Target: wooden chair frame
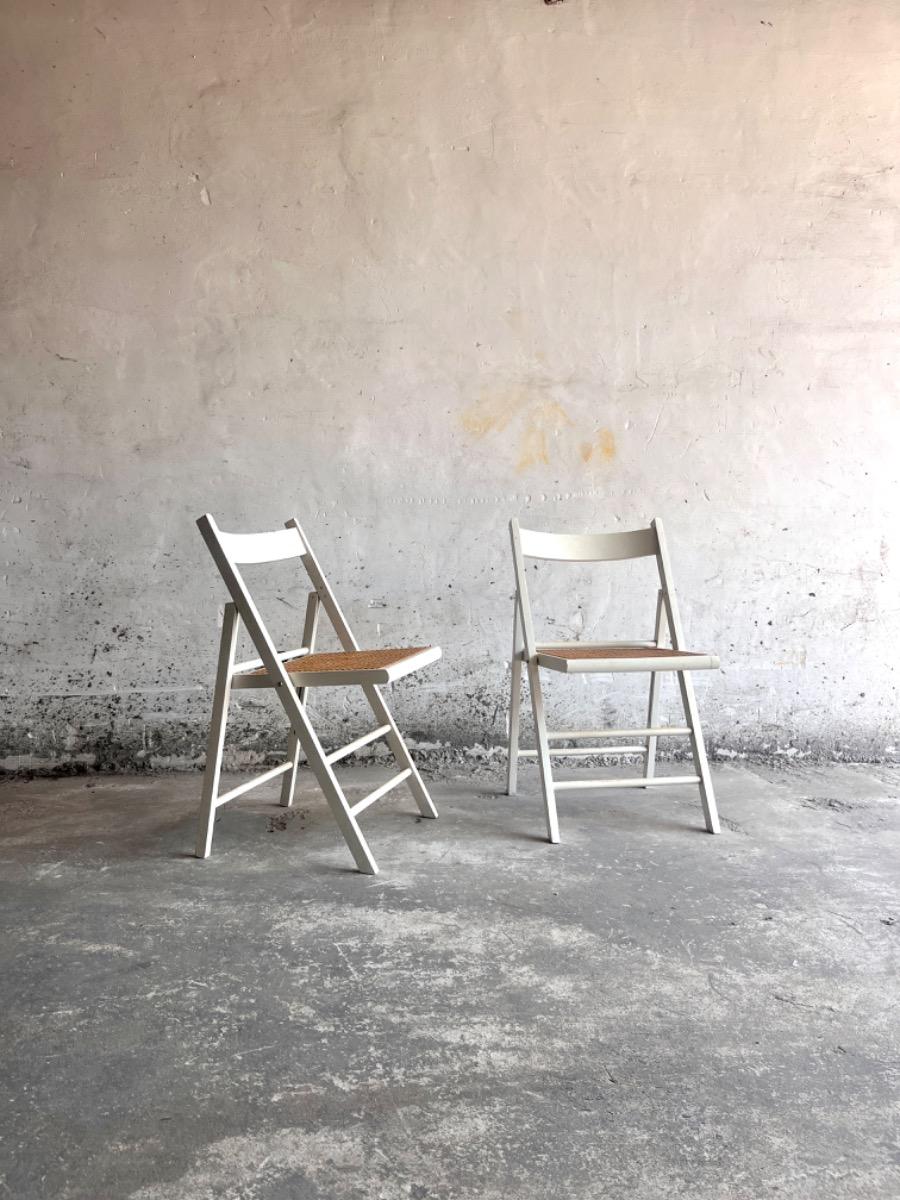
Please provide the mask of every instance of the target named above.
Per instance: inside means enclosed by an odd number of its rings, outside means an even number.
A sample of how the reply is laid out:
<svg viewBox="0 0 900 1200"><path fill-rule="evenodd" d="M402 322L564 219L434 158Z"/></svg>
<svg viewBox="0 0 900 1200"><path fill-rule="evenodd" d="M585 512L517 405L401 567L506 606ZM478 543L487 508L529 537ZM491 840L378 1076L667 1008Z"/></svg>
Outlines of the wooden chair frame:
<svg viewBox="0 0 900 1200"><path fill-rule="evenodd" d="M392 652L362 652L297 519L287 522L284 529L258 534L230 534L219 530L212 516L206 513L197 523L232 598L224 612L195 853L201 859L210 855L216 809L277 776L283 776L280 801L284 807L292 804L301 750L305 756L361 873L374 875L379 871L356 817L401 782L408 784L422 817L436 818L437 812L379 687L441 658L440 647ZM233 690L245 688L274 688L291 725L287 761L220 795L219 788L229 700ZM313 586L307 601L302 646L282 652L277 651L238 567L244 564L272 562L300 557ZM307 698L310 686L360 686L377 721L376 729L327 754L310 721ZM359 802L350 803L335 775L332 764L383 737L402 770ZM344 652L313 657L320 608L324 608ZM260 657L240 664L234 661L239 627L242 622ZM302 670L305 658L324 661L326 669Z"/></svg>
<svg viewBox="0 0 900 1200"><path fill-rule="evenodd" d="M673 584L671 566L662 522L654 519L647 529L611 534L566 535L523 530L514 518L510 526L516 585L514 611L509 724L507 795L516 794L519 757L538 757L549 841L559 842L556 792L571 789L641 788L686 784L698 784L707 831L718 834L720 826L690 670L719 668L718 658L683 650L684 635ZM654 556L659 576L654 640L650 641L540 644L536 643L525 570L526 558L578 562L603 562ZM651 673L646 727L614 730L547 731L540 676L542 668L566 673L642 671ZM550 758L627 753L645 755L644 776L634 779L554 781ZM659 737L688 736L696 773L691 775L657 776L654 771ZM656 726L661 671L675 671L686 722L684 726ZM519 749L522 668L527 669L537 743L537 749ZM551 742L627 737L644 739L638 744L553 749ZM662 644L667 627L670 634L671 650Z"/></svg>

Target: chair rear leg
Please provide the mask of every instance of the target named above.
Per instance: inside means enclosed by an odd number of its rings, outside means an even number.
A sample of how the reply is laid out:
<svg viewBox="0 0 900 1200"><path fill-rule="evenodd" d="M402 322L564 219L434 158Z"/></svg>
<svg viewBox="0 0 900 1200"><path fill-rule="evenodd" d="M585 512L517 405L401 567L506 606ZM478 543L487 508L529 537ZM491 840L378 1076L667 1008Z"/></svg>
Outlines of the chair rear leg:
<svg viewBox="0 0 900 1200"><path fill-rule="evenodd" d="M373 685L366 685L362 688L378 723L390 725L390 732L385 736L396 761L411 772L407 782L421 815L430 818L438 818L438 813L407 746L379 689Z"/></svg>
<svg viewBox="0 0 900 1200"><path fill-rule="evenodd" d="M529 685L538 749L538 754L546 816L548 839L551 843L558 843L560 839L547 733L538 663L531 660L528 664Z"/></svg>
<svg viewBox="0 0 900 1200"><path fill-rule="evenodd" d="M238 633L238 617L235 605L230 603L225 606L210 727L207 744L207 750L195 847L195 856L204 860L210 855L215 815L215 800L218 795L230 692L230 675Z"/></svg>
<svg viewBox="0 0 900 1200"><path fill-rule="evenodd" d="M508 720L508 747L507 780L506 795L512 795L517 793L517 778L521 704L522 663L517 654L511 664L511 687L510 704Z"/></svg>
<svg viewBox="0 0 900 1200"><path fill-rule="evenodd" d="M707 832L720 833L720 827L715 798L696 702L692 678L685 672L678 671L677 674L686 721L691 731L690 738L695 769L700 777L700 792Z"/></svg>

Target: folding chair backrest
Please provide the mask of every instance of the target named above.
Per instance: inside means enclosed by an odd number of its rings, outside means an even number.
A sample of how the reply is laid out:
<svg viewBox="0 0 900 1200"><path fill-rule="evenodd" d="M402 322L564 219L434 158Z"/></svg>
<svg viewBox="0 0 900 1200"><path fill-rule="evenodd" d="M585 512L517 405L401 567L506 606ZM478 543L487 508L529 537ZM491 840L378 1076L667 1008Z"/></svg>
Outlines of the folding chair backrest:
<svg viewBox="0 0 900 1200"><path fill-rule="evenodd" d="M203 522L208 521L221 549L233 565L269 563L304 556L307 552L307 547L298 527L294 526L274 531L255 534L233 534L218 530L212 517L207 514L197 522L203 532Z"/></svg>
<svg viewBox="0 0 900 1200"><path fill-rule="evenodd" d="M291 519L284 529L254 534L238 534L221 531L210 514L205 514L197 524L237 608L239 614L266 667L285 683L289 682L278 653L239 569L241 565L271 563L300 557L314 590L326 611L343 649L358 650L358 644L310 545L296 519Z"/></svg>
<svg viewBox="0 0 900 1200"><path fill-rule="evenodd" d="M287 688L292 686L275 646L239 569L240 565L275 562L293 558L303 558L308 551L308 546L298 526L292 525L282 530L253 534L233 534L220 531L211 514L205 514L196 522L249 635L267 671Z"/></svg>
<svg viewBox="0 0 900 1200"><path fill-rule="evenodd" d="M611 534L590 534L578 535L549 533L523 529L518 530L523 557L547 560L584 562L595 561L611 561L656 556L658 551L658 541L655 527L651 526L645 529Z"/></svg>
<svg viewBox="0 0 900 1200"><path fill-rule="evenodd" d="M662 523L655 518L648 527L632 531L603 534L560 534L521 529L514 518L510 526L517 586L517 610L522 623L525 642L529 654L535 653L535 638L524 566L525 558L550 561L589 562L607 562L652 557L656 560L660 584L660 599L665 608L674 648L680 647L683 635L681 622L671 581L671 568Z"/></svg>

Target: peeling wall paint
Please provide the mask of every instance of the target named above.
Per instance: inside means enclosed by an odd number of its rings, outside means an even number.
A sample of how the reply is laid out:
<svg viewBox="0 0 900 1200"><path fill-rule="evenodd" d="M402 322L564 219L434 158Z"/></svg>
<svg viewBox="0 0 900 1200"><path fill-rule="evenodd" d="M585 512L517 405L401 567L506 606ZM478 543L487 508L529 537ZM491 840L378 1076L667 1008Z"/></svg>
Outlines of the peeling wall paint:
<svg viewBox="0 0 900 1200"><path fill-rule="evenodd" d="M512 513L549 529L629 529L658 514L668 525L691 643L720 652L724 669L699 685L708 731L719 752L887 758L897 754L898 526L900 276L897 272L900 121L900 8L873 0L786 4L544 3L283 2L88 0L75 8L33 0L3 7L2 303L4 709L1 757L8 768L61 764L194 766L201 761L222 591L192 520L210 509L225 529L274 527L296 513L314 540L363 642L442 643L443 663L393 692L397 715L422 745L493 746L503 735L512 592L506 525ZM649 634L655 599L637 568L567 568L534 580L552 638ZM547 690L556 723L640 717L644 694L632 679L556 682ZM284 742L277 711L256 696L237 707L232 751L243 763L275 753ZM303 590L284 575L269 582L272 622L288 642L301 627ZM328 737L361 719L348 701L323 695L314 701Z"/></svg>

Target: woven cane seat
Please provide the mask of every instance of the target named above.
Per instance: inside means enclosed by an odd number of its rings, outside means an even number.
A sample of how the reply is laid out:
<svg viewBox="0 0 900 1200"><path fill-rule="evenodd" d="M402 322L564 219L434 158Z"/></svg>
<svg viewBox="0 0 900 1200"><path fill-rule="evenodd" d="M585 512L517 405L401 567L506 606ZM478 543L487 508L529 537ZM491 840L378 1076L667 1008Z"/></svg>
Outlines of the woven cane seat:
<svg viewBox="0 0 900 1200"><path fill-rule="evenodd" d="M283 666L297 687L336 685L343 686L390 683L438 660L441 656L441 648L432 646L347 651L321 652L284 659ZM233 686L240 688L275 686L276 682L264 666L237 673L233 678Z"/></svg>
<svg viewBox="0 0 900 1200"><path fill-rule="evenodd" d="M288 673L307 673L319 671L337 672L344 671L378 670L390 667L424 651L427 647L404 648L314 653L286 661L284 667ZM249 673L253 675L266 675L268 670L264 667Z"/></svg>

